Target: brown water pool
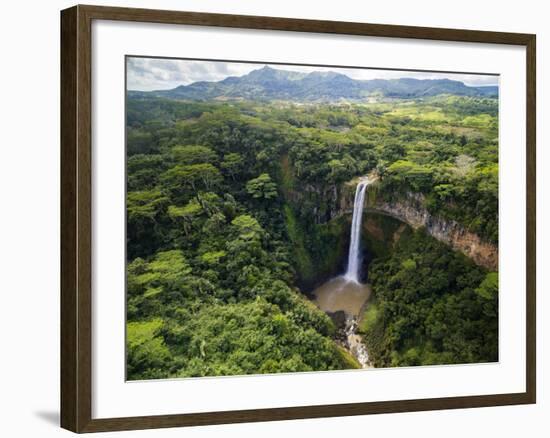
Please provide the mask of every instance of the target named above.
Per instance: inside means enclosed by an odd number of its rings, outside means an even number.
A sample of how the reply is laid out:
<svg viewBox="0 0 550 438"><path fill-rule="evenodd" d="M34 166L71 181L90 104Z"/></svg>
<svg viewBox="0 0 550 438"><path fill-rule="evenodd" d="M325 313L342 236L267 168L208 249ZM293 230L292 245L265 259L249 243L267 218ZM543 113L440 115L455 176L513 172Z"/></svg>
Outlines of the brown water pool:
<svg viewBox="0 0 550 438"><path fill-rule="evenodd" d="M348 281L342 275L331 279L323 284L313 291L315 298L315 302L322 311L329 312L343 311L350 315L358 317L363 306L370 296L371 290L369 284L362 284Z"/></svg>

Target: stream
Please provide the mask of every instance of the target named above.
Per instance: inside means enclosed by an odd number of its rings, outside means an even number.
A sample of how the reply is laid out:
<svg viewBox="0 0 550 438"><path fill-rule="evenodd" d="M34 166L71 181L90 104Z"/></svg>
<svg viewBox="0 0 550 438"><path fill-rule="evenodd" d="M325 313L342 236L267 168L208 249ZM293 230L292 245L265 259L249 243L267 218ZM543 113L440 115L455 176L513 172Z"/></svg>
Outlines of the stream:
<svg viewBox="0 0 550 438"><path fill-rule="evenodd" d="M363 368L367 368L371 367L367 349L363 342L361 337L357 332L359 319L371 293L370 285L350 281L343 276L339 276L331 279L314 290L315 302L319 308L329 314L335 314L342 311L344 319L338 328L342 331L341 344L347 350L356 358Z"/></svg>

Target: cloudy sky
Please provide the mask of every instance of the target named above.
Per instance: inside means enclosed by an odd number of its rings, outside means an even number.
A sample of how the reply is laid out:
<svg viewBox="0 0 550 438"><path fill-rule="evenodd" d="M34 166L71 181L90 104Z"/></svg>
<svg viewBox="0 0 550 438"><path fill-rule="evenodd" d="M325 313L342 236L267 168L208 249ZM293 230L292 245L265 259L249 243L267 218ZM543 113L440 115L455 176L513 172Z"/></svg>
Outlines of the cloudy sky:
<svg viewBox="0 0 550 438"><path fill-rule="evenodd" d="M218 81L230 76L241 76L266 65L278 69L304 72L308 73L314 71L335 71L346 75L354 79L366 80L371 79L392 79L404 77L422 79L436 79L447 78L464 82L467 85L475 86L488 85L498 85L498 77L493 75L463 74L418 72L366 69L354 69L282 65L231 62L181 60L172 59L142 58L128 57L127 62L127 89L132 90L140 90L144 91L168 89L172 89L180 85L186 85L198 81Z"/></svg>

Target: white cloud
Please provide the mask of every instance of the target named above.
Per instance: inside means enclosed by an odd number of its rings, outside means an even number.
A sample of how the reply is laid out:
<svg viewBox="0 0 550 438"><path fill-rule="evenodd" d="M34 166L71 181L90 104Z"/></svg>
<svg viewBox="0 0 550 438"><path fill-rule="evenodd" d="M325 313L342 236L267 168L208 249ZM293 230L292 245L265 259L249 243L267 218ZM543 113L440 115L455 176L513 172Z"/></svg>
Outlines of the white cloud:
<svg viewBox="0 0 550 438"><path fill-rule="evenodd" d="M267 64L262 64L235 62L183 60L179 59L144 58L130 57L127 61L127 89L148 91L152 90L169 89L199 81L218 81L230 76L242 76ZM305 72L308 73L314 71L335 71L346 75L354 79L366 80L371 79L392 79L401 78L436 79L446 78L461 81L470 86L493 85L498 85L498 76L492 75L400 71L360 68L339 68L311 66L269 65L277 69Z"/></svg>

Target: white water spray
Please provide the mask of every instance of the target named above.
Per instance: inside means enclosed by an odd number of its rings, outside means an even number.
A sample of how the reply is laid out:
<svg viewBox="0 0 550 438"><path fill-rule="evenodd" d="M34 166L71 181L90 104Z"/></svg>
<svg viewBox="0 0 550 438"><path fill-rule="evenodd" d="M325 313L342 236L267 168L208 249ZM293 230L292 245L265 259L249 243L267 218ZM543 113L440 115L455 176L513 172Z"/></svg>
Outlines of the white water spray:
<svg viewBox="0 0 550 438"><path fill-rule="evenodd" d="M366 189L369 183L369 179L363 179L357 186L355 195L352 222L348 260L348 266L344 278L348 281L359 283L360 275L360 243L362 222L363 208Z"/></svg>

